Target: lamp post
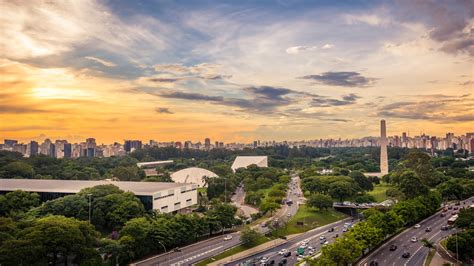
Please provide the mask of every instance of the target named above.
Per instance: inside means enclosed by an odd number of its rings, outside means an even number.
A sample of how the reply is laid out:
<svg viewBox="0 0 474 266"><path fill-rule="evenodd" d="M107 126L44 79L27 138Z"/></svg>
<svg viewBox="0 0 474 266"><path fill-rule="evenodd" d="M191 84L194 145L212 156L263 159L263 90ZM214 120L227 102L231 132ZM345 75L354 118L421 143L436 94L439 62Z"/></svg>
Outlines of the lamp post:
<svg viewBox="0 0 474 266"><path fill-rule="evenodd" d="M227 199L226 186L226 182L227 178L225 177L224 176L225 184L225 203L227 203Z"/></svg>
<svg viewBox="0 0 474 266"><path fill-rule="evenodd" d="M89 216L89 223L91 223L91 200L92 194L91 193L87 194L87 195L89 199L89 214L88 212Z"/></svg>
<svg viewBox="0 0 474 266"><path fill-rule="evenodd" d="M165 254L165 264L166 266L167 258L166 254L167 250L166 252L166 247L163 245L161 241L158 241L159 244L164 248Z"/></svg>

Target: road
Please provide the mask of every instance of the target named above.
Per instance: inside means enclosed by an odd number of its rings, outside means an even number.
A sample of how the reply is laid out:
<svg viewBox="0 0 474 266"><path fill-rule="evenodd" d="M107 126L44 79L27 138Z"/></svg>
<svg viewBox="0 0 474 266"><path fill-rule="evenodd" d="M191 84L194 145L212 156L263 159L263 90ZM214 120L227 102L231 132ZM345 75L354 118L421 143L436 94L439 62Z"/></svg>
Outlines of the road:
<svg viewBox="0 0 474 266"><path fill-rule="evenodd" d="M239 186L236 190L234 195L231 198L232 203L239 209L243 212L244 216L249 217L251 217L251 214L258 213L258 209L255 208L248 205L244 204L245 194L245 190L244 192L243 186Z"/></svg>
<svg viewBox="0 0 474 266"><path fill-rule="evenodd" d="M348 218L343 220L321 227L311 230L286 242L261 252L226 264L224 265L237 265L252 261L255 265L260 265L259 260L263 257L268 257L270 261L274 260L276 264L283 259L283 256L277 253L282 249L286 249L291 252L291 256L287 258L287 265L295 265L297 257L296 254L296 250L300 245L302 241L306 240L310 241L308 245L314 247L314 254L318 253L322 246L320 238L321 236L325 236L327 241L331 243L336 239L335 237L336 233L339 237L343 234L344 223L350 222L352 218ZM329 228L334 228L334 232L328 232ZM307 248L304 255L306 255L309 249Z"/></svg>
<svg viewBox="0 0 474 266"><path fill-rule="evenodd" d="M417 229L418 228L411 227L395 237L391 239L375 251L361 261L357 264L361 266L370 265L371 261L376 261L380 265L399 265L422 266L429 250L422 244L421 239L425 238L432 242L437 242L443 238L455 232L455 229L450 229L442 232L441 227L447 224L447 220L451 217L452 210L448 210L445 217L441 217L442 210L420 222L421 227ZM452 206L455 207L467 207L474 197L462 202L460 206ZM409 258L402 258L402 254L407 251L411 254ZM393 251L388 250L392 244L397 245L397 249ZM432 232L425 232L425 230L428 226L432 228ZM411 237L417 237L417 242L411 242Z"/></svg>
<svg viewBox="0 0 474 266"><path fill-rule="evenodd" d="M240 232L231 233L233 239L225 241L224 239L225 235L220 236L207 240L202 241L182 248L180 252L170 252L160 255L135 263L134 265L144 266L157 265L190 265L214 256L240 244ZM291 206L283 205L273 217L267 220L271 220L276 218L281 219L284 217L288 217L289 212L291 216L296 213L298 207L296 203L299 199L298 195L302 195L299 185L300 180L298 176L294 176L289 184L288 195L295 203ZM257 225L252 228L258 229L261 233L265 233L267 229L263 228L259 225Z"/></svg>

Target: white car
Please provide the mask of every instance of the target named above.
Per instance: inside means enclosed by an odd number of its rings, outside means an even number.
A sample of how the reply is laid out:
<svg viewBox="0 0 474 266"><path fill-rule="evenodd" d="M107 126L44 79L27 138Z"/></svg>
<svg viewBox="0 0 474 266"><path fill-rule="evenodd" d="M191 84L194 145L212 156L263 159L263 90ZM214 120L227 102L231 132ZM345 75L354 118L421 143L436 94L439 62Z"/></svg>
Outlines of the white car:
<svg viewBox="0 0 474 266"><path fill-rule="evenodd" d="M288 212L287 217L291 217L291 213L289 213Z"/></svg>
<svg viewBox="0 0 474 266"><path fill-rule="evenodd" d="M315 254L314 253L314 250L309 250L308 254L311 255Z"/></svg>
<svg viewBox="0 0 474 266"><path fill-rule="evenodd" d="M224 237L224 239L225 241L230 240L233 238L232 235L228 235Z"/></svg>
<svg viewBox="0 0 474 266"><path fill-rule="evenodd" d="M303 244L307 244L310 242L308 241L310 240L306 239L302 241Z"/></svg>
<svg viewBox="0 0 474 266"><path fill-rule="evenodd" d="M411 240L411 242L417 242L417 237L412 237Z"/></svg>
<svg viewBox="0 0 474 266"><path fill-rule="evenodd" d="M297 261L302 261L304 258L304 256L300 255L297 257Z"/></svg>
<svg viewBox="0 0 474 266"><path fill-rule="evenodd" d="M325 240L326 238L323 234L321 237L320 235L320 240Z"/></svg>
<svg viewBox="0 0 474 266"><path fill-rule="evenodd" d="M323 246L330 244L328 243L330 242L326 241L321 245L325 245Z"/></svg>
<svg viewBox="0 0 474 266"><path fill-rule="evenodd" d="M419 224L417 224L413 227L416 229L420 228L422 226Z"/></svg>
<svg viewBox="0 0 474 266"><path fill-rule="evenodd" d="M259 262L263 263L267 263L269 260L269 258L267 257L262 257L261 261Z"/></svg>
<svg viewBox="0 0 474 266"><path fill-rule="evenodd" d="M314 247L310 246L308 246L309 251L310 250L314 250Z"/></svg>
<svg viewBox="0 0 474 266"><path fill-rule="evenodd" d="M279 255L283 255L287 253L289 251L287 249L283 249L278 252Z"/></svg>

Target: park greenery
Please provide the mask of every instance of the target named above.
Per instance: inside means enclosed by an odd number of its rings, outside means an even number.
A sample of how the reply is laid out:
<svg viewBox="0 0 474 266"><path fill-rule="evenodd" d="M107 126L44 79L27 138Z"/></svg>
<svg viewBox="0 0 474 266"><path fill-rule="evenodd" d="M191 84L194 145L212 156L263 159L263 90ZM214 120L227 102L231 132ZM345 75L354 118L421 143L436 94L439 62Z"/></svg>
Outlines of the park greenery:
<svg viewBox="0 0 474 266"><path fill-rule="evenodd" d="M387 236L432 214L442 200L459 200L474 195L474 175L468 168L474 165L473 160L465 160L467 154L450 150L437 153L438 157L431 157L422 151L396 148L389 148L390 173L381 179L366 177L362 172L378 172L379 151L378 147L356 148L322 148L277 146L273 147L235 151L216 149L210 151L151 147L136 151L124 157L60 159L40 155L26 158L15 152L0 151L0 178L80 180L98 180L110 178L126 181L171 182L169 173L191 166L206 168L216 173L220 177L206 178L208 188L199 191L197 212L186 214L161 214L145 210L141 201L130 192L125 192L112 185L106 185L85 189L77 194L42 202L38 194L21 191L15 191L0 195L0 261L1 265L62 264L97 265L102 263L109 264L125 264L144 256L192 243L217 233L221 233L243 223L236 215L236 208L229 204L232 193L241 183L246 191L245 202L259 208L262 213L271 213L278 209L285 198L290 171L299 172L302 180L302 187L308 200L305 209L320 213L331 212L332 202L349 200L360 203L369 202L384 198L379 195L383 190L386 198L396 198L399 202L390 208L378 208L364 211L365 221L356 225L344 239L324 248L319 264L334 265L352 262L362 255L363 250L374 247ZM233 173L229 166L236 155L268 155L270 168L251 166ZM136 166L136 162L173 159L175 163L158 169L158 176L146 177L143 171ZM461 213L458 226L466 228L457 237L472 247L472 216ZM246 233L249 243L255 242L256 235L251 232ZM468 249L461 249L463 258L471 258ZM324 169L332 169L331 175L319 174ZM89 198L92 210L89 223ZM448 240L448 249L452 249L452 240Z"/></svg>
<svg viewBox="0 0 474 266"><path fill-rule="evenodd" d="M448 238L446 242L446 248L454 254L458 252L460 260L467 264L471 264L474 263L474 251L472 247L474 246L474 208L461 208L457 219L455 225L459 228L464 230Z"/></svg>

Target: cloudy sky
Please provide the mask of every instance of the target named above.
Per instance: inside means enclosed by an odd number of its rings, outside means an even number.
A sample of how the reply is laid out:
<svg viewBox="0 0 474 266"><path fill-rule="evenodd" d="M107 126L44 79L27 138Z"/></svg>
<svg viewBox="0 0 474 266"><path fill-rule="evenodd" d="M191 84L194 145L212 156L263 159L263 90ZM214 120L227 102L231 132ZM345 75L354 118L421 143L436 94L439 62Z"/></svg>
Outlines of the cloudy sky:
<svg viewBox="0 0 474 266"><path fill-rule="evenodd" d="M154 139L159 141L217 139L227 142L238 141L361 137L378 134L378 119L386 119L390 136L407 130L412 135L421 133L443 135L447 132L463 133L474 130L474 6L470 0L436 1L227 1L22 1L0 0L0 137L24 140L46 136L80 140L86 137L96 137L99 142L121 141L126 138Z"/></svg>

